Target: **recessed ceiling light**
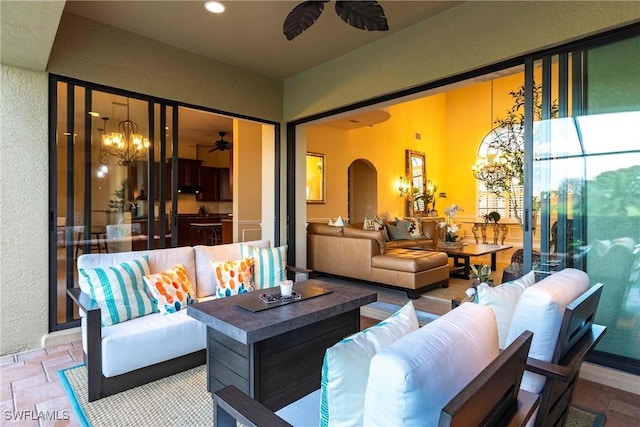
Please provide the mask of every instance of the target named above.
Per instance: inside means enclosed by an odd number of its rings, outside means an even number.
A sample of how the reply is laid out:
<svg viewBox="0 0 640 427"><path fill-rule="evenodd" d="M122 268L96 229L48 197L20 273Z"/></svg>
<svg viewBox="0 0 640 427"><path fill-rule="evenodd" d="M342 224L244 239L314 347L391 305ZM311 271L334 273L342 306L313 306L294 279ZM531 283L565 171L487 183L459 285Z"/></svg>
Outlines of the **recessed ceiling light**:
<svg viewBox="0 0 640 427"><path fill-rule="evenodd" d="M225 11L225 7L221 2L217 1L209 1L205 2L204 6L209 12L214 13L221 13Z"/></svg>
<svg viewBox="0 0 640 427"><path fill-rule="evenodd" d="M97 112L89 111L91 112L87 113L93 117L100 117L100 114Z"/></svg>

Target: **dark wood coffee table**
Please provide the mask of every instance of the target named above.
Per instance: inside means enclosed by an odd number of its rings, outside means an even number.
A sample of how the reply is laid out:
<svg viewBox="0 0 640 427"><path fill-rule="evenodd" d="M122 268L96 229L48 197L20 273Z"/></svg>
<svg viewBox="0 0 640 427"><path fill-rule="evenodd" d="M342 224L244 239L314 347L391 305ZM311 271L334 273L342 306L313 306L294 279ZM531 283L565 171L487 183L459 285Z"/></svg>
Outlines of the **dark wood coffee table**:
<svg viewBox="0 0 640 427"><path fill-rule="evenodd" d="M473 257L491 254L491 270L495 271L497 266L496 263L496 253L513 247L508 245L484 244L465 244L464 246L457 248L436 247L432 245L428 246L407 248L407 249L437 251L447 253L449 257L454 259L454 266L450 273L450 277L466 279L470 279L470 257L475 256Z"/></svg>
<svg viewBox="0 0 640 427"><path fill-rule="evenodd" d="M320 388L322 362L326 349L345 337L360 331L360 307L377 300L377 293L366 289L311 279L295 283L293 292L301 292L305 289L316 288L327 289L330 293L256 312L238 306L238 304L253 303L261 293L278 293L280 288L265 290L189 305L187 309L188 314L207 325L207 349L208 391L214 392L232 384L274 411Z"/></svg>

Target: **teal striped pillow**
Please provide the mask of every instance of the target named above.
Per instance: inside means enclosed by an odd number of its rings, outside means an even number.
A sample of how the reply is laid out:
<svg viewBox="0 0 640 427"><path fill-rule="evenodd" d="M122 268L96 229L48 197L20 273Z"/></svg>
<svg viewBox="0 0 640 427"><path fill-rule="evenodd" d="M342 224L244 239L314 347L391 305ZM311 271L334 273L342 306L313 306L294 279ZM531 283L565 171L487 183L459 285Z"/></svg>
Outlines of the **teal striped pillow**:
<svg viewBox="0 0 640 427"><path fill-rule="evenodd" d="M103 326L109 326L159 311L147 291L143 277L150 274L147 255L133 260L109 267L89 268L80 268L79 272L83 275L89 285L89 294L101 308L101 320Z"/></svg>
<svg viewBox="0 0 640 427"><path fill-rule="evenodd" d="M254 282L257 289L263 289L281 285L280 282L286 279L286 257L287 245L274 248L262 248L240 243L240 253L242 258L253 257L254 261Z"/></svg>

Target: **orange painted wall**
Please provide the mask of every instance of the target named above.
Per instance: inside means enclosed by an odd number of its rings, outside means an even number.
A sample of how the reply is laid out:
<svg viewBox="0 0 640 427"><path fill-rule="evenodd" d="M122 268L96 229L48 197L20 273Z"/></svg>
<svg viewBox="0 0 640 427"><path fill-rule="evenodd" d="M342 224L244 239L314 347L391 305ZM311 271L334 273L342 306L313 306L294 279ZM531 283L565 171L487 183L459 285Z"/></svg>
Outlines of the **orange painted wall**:
<svg viewBox="0 0 640 427"><path fill-rule="evenodd" d="M347 215L347 176L349 164L359 158L369 160L376 168L378 175L378 214L406 214L406 200L398 195L399 176L405 176L405 151L409 149L424 152L426 156L426 176L438 186L438 192L447 192L447 199L438 199L436 208L441 214L445 207L454 203L462 206L464 210L460 218L475 219L477 182L470 169L476 161L478 147L482 139L492 129L492 95L491 82L488 81L392 106L386 109L391 115L390 119L377 125L347 131L323 125L309 127L307 133L307 151L326 154L327 182L327 203L323 205L307 205L307 219L312 220ZM494 80L493 85L493 120L505 116L513 101L509 93L523 84L524 76L520 73ZM351 222L361 222L362 218L354 218ZM416 139L417 132L421 135L420 140Z"/></svg>

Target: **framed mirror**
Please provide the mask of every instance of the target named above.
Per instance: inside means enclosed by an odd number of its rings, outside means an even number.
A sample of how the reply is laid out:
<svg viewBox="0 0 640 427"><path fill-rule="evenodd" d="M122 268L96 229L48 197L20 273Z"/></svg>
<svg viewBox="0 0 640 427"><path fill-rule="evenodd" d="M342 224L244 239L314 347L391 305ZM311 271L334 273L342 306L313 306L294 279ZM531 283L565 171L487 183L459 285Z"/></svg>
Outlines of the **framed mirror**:
<svg viewBox="0 0 640 427"><path fill-rule="evenodd" d="M307 152L306 157L306 200L308 204L324 204L326 200L326 187L325 164L325 154Z"/></svg>
<svg viewBox="0 0 640 427"><path fill-rule="evenodd" d="M426 215L427 211L427 207L425 198L426 190L426 162L424 153L412 150L406 150L406 173L410 186L408 198L409 204L409 216L420 215Z"/></svg>

